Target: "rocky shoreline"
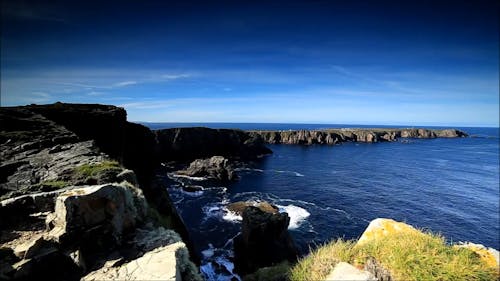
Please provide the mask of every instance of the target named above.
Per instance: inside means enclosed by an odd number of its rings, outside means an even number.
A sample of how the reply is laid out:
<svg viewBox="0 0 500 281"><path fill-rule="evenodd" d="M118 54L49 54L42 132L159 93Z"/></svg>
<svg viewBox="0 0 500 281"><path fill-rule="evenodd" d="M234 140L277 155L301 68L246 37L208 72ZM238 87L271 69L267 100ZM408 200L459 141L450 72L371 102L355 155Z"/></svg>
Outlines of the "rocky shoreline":
<svg viewBox="0 0 500 281"><path fill-rule="evenodd" d="M10 280L27 280L37 278L53 280L110 280L115 279L138 280L151 279L200 280L201 276L195 264L199 262L182 219L178 214L165 188L154 176L161 163L172 161L189 162L198 158L222 155L233 161L251 160L271 152L261 139L238 130L216 130L204 128L173 129L152 131L141 125L128 122L123 108L108 105L55 103L48 105L34 105L0 108L0 218L0 278ZM217 168L229 169L228 159L213 158L214 169L204 169L203 162L187 172L207 172L229 179L234 178L231 172L219 175ZM153 259L157 265L147 267Z"/></svg>
<svg viewBox="0 0 500 281"><path fill-rule="evenodd" d="M260 136L266 143L273 144L290 144L307 145L320 144L333 145L348 142L363 142L367 143L382 142L388 142L395 141L401 138L446 138L467 137L467 133L454 129L417 129L413 128L401 129L378 129L364 128L362 129L337 129L315 130L299 130L277 131L247 131L253 136Z"/></svg>
<svg viewBox="0 0 500 281"><path fill-rule="evenodd" d="M199 259L190 241L189 234L166 189L154 175L164 163L173 162L186 168L177 171L178 176L205 177L219 181L237 180L237 163L255 160L272 152L265 144L333 145L345 142L373 142L392 141L407 138L466 137L466 133L453 129L439 130L417 129L348 129L281 131L250 131L201 128L178 128L152 131L141 125L128 122L123 108L108 105L55 103L48 105L34 105L0 108L0 278L10 280L28 280L34 277L55 280L106 280L117 279L132 280L149 279L202 280L197 266ZM241 273L249 274L261 267L269 266L284 261L295 262L296 251L287 229L289 218L287 214L276 212L275 207L249 206L242 203L234 206L243 217L242 234L235 240L236 256L235 265Z"/></svg>

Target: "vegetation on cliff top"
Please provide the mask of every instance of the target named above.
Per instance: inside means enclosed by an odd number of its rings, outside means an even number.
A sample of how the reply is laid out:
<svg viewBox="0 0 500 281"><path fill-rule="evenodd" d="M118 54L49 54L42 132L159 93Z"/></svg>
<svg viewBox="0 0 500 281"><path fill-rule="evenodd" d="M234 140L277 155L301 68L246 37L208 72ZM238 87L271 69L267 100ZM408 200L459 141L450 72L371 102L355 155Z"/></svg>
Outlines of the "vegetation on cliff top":
<svg viewBox="0 0 500 281"><path fill-rule="evenodd" d="M477 254L472 250L449 245L441 235L417 231L408 233L394 233L389 236L373 238L367 243L358 243L352 240L347 241L339 239L326 244L313 251L307 256L300 260L291 270L290 280L323 280L339 261L348 262L362 269L367 260L372 257L384 267L389 270L394 280L497 280L500 276L497 268L489 265Z"/></svg>
<svg viewBox="0 0 500 281"><path fill-rule="evenodd" d="M113 182L117 174L121 172L123 169L118 162L114 161L105 161L97 163L89 164L84 164L75 168L73 172L73 180L78 183L91 184L99 184L109 182Z"/></svg>

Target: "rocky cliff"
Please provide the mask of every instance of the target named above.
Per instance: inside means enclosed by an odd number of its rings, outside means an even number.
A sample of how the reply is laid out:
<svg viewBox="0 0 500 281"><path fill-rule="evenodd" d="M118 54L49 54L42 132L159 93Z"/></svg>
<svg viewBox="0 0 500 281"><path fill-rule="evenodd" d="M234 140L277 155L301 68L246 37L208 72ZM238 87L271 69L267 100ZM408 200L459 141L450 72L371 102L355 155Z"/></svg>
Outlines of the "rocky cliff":
<svg viewBox="0 0 500 281"><path fill-rule="evenodd" d="M92 270L108 272L125 272L126 280L152 278L150 274L126 275L140 261L143 254L148 253L147 260L158 259L158 272L152 272L164 277L162 268L169 270L169 278L189 280L199 278L189 260L186 247L182 240L189 244L186 230L165 189L151 180L158 159L155 152L157 146L154 134L145 127L126 121L126 111L113 106L69 104L57 103L52 105L0 108L0 218L0 279L20 279L47 278L51 280L71 280L78 279ZM176 239L169 240L164 236L154 237L150 235L145 240L143 233L161 233L164 226ZM114 279L112 275L97 275L99 279ZM131 264L122 270L121 264ZM167 262L163 260L166 256L171 257ZM175 247L169 245L179 242Z"/></svg>
<svg viewBox="0 0 500 281"><path fill-rule="evenodd" d="M258 134L249 134L241 130L219 129L214 129L199 127L193 128L180 128L166 129L154 131L159 147L158 149L160 158L170 160L191 160L199 158L205 158L213 156L221 156L231 159L254 159L266 154L272 153L272 151L265 147L263 139Z"/></svg>
<svg viewBox="0 0 500 281"><path fill-rule="evenodd" d="M347 142L373 142L394 141L400 138L443 138L466 137L467 133L454 129L433 130L429 129L329 129L327 130L312 130L278 131L249 131L250 136L260 136L266 143L275 144L298 144L302 145L323 144L332 145Z"/></svg>

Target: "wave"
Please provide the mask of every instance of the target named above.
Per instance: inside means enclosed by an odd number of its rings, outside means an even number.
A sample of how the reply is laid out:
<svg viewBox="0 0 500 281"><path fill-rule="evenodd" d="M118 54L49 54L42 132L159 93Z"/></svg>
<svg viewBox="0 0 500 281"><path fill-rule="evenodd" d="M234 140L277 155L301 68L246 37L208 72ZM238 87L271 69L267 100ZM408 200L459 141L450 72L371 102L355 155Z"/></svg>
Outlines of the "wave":
<svg viewBox="0 0 500 281"><path fill-rule="evenodd" d="M242 216L239 215L224 208L223 209L225 213L222 217L225 220L231 222L238 222L242 221Z"/></svg>
<svg viewBox="0 0 500 281"><path fill-rule="evenodd" d="M293 205L289 205L285 206L281 205L277 205L277 206L280 210L280 212L286 212L290 218L290 222L288 228L289 229L295 229L299 228L302 223L310 216L310 214L306 209Z"/></svg>
<svg viewBox="0 0 500 281"><path fill-rule="evenodd" d="M219 281L226 280L237 280L241 281L240 276L234 272L234 264L232 261L232 257L234 257L234 253L232 250L232 244L233 240L239 233L237 235L231 238L226 242L222 248L215 248L212 244L208 243L208 248L202 251L203 260L200 269L206 280L215 280Z"/></svg>
<svg viewBox="0 0 500 281"><path fill-rule="evenodd" d="M185 175L181 175L173 173L168 173L168 177L174 180L178 178L183 178L195 181L204 181L208 179L209 178L203 177L194 177Z"/></svg>
<svg viewBox="0 0 500 281"><path fill-rule="evenodd" d="M234 169L236 171L247 171L260 172L264 172L264 170L260 169L252 168L243 167Z"/></svg>
<svg viewBox="0 0 500 281"><path fill-rule="evenodd" d="M298 177L304 177L304 175L300 173L295 171L281 170L273 170L274 172L279 173L288 173L293 174Z"/></svg>
<svg viewBox="0 0 500 281"><path fill-rule="evenodd" d="M209 248L205 250L204 250L201 252L204 258L209 258L213 256L214 254L214 250L215 250L212 244L210 242L209 245L208 243L209 247Z"/></svg>
<svg viewBox="0 0 500 281"><path fill-rule="evenodd" d="M181 193L191 197L199 197L203 195L205 193L201 190L195 191L186 191L182 189L181 188Z"/></svg>

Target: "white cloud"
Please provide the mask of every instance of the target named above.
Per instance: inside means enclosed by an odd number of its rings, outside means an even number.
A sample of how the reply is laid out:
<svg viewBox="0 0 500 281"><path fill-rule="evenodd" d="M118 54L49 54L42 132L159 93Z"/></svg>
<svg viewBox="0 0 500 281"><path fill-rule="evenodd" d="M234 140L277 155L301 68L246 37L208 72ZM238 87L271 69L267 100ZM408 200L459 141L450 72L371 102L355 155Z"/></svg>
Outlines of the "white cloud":
<svg viewBox="0 0 500 281"><path fill-rule="evenodd" d="M188 78L192 76L193 75L187 74L165 74L161 75L161 78L169 80L172 80L184 78Z"/></svg>
<svg viewBox="0 0 500 281"><path fill-rule="evenodd" d="M132 85L134 85L138 83L137 81L122 81L124 82L119 82L112 85L112 86L117 87L122 87Z"/></svg>
<svg viewBox="0 0 500 281"><path fill-rule="evenodd" d="M99 96L106 95L106 93L104 92L92 91L86 94L89 96Z"/></svg>

